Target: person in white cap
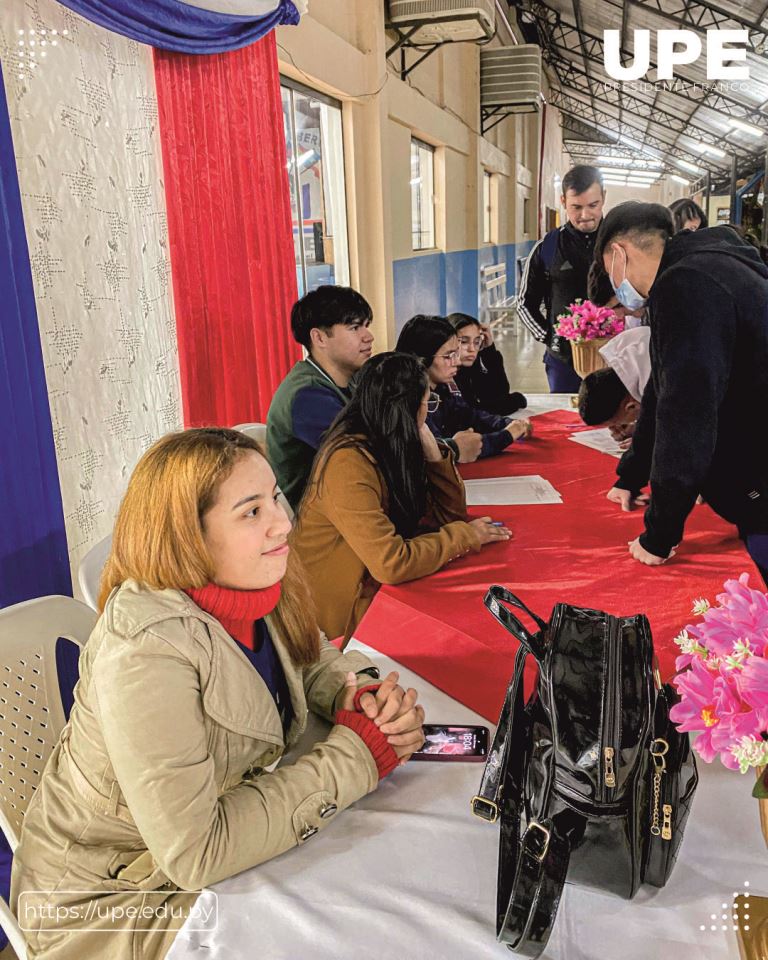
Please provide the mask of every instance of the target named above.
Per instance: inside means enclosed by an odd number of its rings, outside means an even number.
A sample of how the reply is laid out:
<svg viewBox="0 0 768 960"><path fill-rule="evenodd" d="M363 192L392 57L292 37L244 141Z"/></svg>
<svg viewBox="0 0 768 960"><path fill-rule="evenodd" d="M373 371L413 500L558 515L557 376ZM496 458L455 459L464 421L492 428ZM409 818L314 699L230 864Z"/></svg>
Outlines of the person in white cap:
<svg viewBox="0 0 768 960"><path fill-rule="evenodd" d="M633 399L640 403L651 373L650 344L650 326L639 326L628 329L614 337L598 351L619 377Z"/></svg>
<svg viewBox="0 0 768 960"><path fill-rule="evenodd" d="M649 347L650 341L650 328L642 326L626 330L609 341L599 351L609 366L589 374L583 381L579 391L579 414L584 423L591 426L609 427L613 439L629 446L640 411L642 396L650 377L651 367Z"/></svg>

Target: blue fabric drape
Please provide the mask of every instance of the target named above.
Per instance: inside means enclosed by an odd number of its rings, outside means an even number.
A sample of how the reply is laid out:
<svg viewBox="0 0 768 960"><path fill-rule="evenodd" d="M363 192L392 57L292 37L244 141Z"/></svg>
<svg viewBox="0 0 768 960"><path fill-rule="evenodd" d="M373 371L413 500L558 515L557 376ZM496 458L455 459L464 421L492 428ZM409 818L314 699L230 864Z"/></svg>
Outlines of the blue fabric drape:
<svg viewBox="0 0 768 960"><path fill-rule="evenodd" d="M34 295L3 77L0 67L0 302L3 311L0 326L0 507L0 607L47 594L71 594L71 582L58 475ZM77 678L76 655L63 647L60 657L64 686L62 696L71 707L71 690ZM0 895L8 901L12 855L6 839L0 834ZM0 950L8 941L0 931Z"/></svg>
<svg viewBox="0 0 768 960"><path fill-rule="evenodd" d="M116 33L155 47L188 54L213 54L237 49L251 44L281 24L298 24L300 16L292 0L275 0L276 8L269 14L259 17L239 16L214 12L191 6L178 0L58 0L65 6L87 19Z"/></svg>
<svg viewBox="0 0 768 960"><path fill-rule="evenodd" d="M43 595L72 593L63 511L34 292L4 85L0 69L0 314L0 473L0 607Z"/></svg>

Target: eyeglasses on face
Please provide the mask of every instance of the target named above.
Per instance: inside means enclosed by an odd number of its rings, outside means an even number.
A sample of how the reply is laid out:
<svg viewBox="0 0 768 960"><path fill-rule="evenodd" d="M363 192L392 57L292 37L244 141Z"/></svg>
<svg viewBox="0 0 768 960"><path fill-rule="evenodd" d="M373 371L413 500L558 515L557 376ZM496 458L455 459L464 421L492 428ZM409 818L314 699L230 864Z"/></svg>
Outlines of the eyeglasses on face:
<svg viewBox="0 0 768 960"><path fill-rule="evenodd" d="M473 339L471 339L468 337L459 338L460 345L465 347L470 345L477 349L481 347L483 343L483 338L484 337L480 336Z"/></svg>
<svg viewBox="0 0 768 960"><path fill-rule="evenodd" d="M435 413L440 405L440 396L435 393L430 393L429 401L428 399L427 404L427 409L428 413Z"/></svg>
<svg viewBox="0 0 768 960"><path fill-rule="evenodd" d="M445 361L447 363L452 364L457 362L459 355L459 350L455 350L448 353L439 355L435 358Z"/></svg>

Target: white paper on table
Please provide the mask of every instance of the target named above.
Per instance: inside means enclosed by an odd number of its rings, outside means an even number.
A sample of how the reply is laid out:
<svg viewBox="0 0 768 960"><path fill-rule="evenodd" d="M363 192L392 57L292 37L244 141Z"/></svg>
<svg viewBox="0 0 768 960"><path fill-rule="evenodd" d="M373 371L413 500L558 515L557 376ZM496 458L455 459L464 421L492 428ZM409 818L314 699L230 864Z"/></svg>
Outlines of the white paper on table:
<svg viewBox="0 0 768 960"><path fill-rule="evenodd" d="M538 475L505 477L471 480L465 481L467 505L513 505L562 503L562 498L549 481Z"/></svg>
<svg viewBox="0 0 768 960"><path fill-rule="evenodd" d="M512 419L527 419L545 413L557 411L567 411L574 412L575 408L572 402L573 396L566 394L527 394L527 406L514 412L511 416Z"/></svg>
<svg viewBox="0 0 768 960"><path fill-rule="evenodd" d="M597 429L583 431L570 435L569 439L588 447L619 459L624 452L620 449L618 441L613 439L608 428L599 428Z"/></svg>

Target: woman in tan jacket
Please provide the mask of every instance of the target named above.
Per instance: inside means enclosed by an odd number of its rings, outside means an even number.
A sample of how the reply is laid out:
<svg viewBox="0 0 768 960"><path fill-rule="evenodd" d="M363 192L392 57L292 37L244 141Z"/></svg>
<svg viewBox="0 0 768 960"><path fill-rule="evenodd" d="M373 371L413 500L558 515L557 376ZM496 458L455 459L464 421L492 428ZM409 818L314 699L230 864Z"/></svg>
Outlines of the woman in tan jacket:
<svg viewBox="0 0 768 960"><path fill-rule="evenodd" d="M421 745L423 713L413 690L402 692L393 673L376 689L372 663L358 653L343 655L320 636L301 572L286 543L290 523L276 498L275 477L258 444L241 433L222 429L201 429L170 435L153 446L137 465L120 509L100 594L103 612L82 654L74 707L27 812L13 865L12 902L28 939L30 957L52 960L155 960L164 956L197 898L196 891L308 841ZM326 738L292 765L270 769L306 727L308 709L335 721Z"/></svg>
<svg viewBox="0 0 768 960"><path fill-rule="evenodd" d="M319 450L291 540L305 565L321 628L329 637L349 639L380 584L398 584L431 574L451 560L493 542L509 539L509 530L493 525L489 516L468 522L464 486L448 449L439 444L425 423L430 403L440 402L429 390L429 382L421 361L411 355L389 352L370 359L361 370L352 400L336 419Z"/></svg>

